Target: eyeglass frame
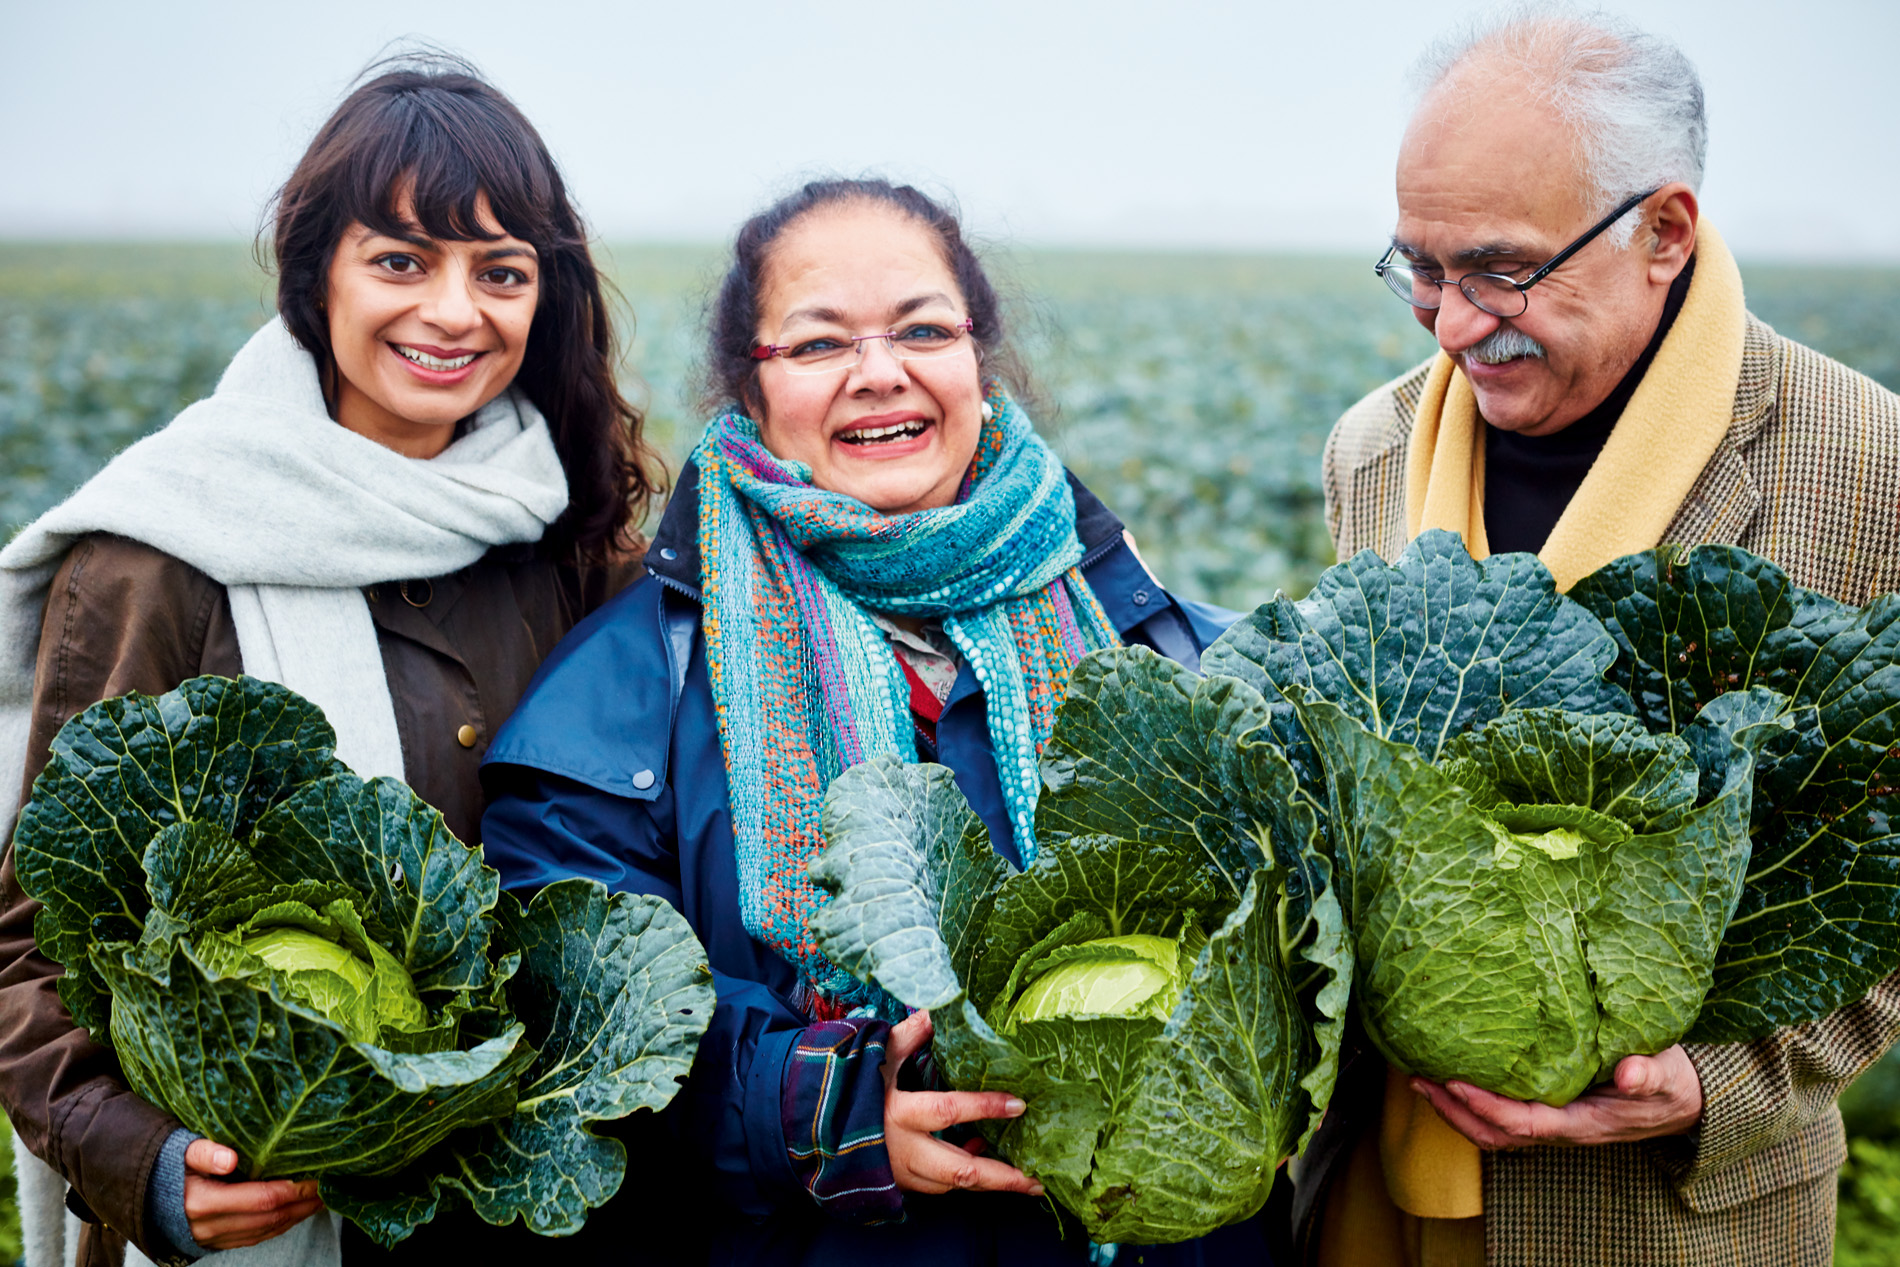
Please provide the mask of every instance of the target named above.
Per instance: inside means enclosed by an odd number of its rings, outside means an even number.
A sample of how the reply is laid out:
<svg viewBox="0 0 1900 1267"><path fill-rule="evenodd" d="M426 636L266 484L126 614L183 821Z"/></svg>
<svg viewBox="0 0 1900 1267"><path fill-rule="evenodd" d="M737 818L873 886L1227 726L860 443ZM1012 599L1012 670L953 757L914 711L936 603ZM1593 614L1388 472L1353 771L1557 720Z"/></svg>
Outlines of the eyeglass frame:
<svg viewBox="0 0 1900 1267"><path fill-rule="evenodd" d="M1660 186L1630 197L1520 282L1504 274L1476 271L1453 278L1423 278L1440 288L1440 303L1429 306L1420 304L1398 293L1386 279L1388 271L1396 267L1406 268L1416 278L1424 276L1411 264L1394 264L1392 258L1400 247L1394 242L1375 265L1375 274L1395 296L1423 311L1437 311L1442 308L1442 285L1454 283L1469 302L1488 314L1507 319L1522 315L1528 308L1528 291L1540 281L1590 243L1623 216L1664 188ZM1509 284L1523 299L1523 306L1514 313L1499 313L1481 303L1464 285L1473 278L1486 278Z"/></svg>
<svg viewBox="0 0 1900 1267"><path fill-rule="evenodd" d="M851 344L856 358L836 366L807 372L816 373L829 372L830 368L848 369L862 363L863 345L866 341L881 339L891 340L887 347L895 358L901 360L932 359L936 356L948 354L965 334L973 337L974 325L973 317L966 317L950 327L957 333L949 345L943 351L920 358L906 357L897 352L895 342L900 332L894 329L885 332L853 336L840 336ZM775 357L782 357L800 344L792 343L781 345L774 344L755 346L748 355L760 363Z"/></svg>

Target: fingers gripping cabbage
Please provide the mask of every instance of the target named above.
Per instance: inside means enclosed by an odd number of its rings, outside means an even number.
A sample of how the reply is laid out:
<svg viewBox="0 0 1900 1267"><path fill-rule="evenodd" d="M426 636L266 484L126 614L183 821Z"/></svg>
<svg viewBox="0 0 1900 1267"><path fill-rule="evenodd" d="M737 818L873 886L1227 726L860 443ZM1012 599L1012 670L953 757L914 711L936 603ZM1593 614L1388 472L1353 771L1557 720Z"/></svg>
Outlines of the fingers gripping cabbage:
<svg viewBox="0 0 1900 1267"><path fill-rule="evenodd" d="M1138 647L1091 655L1077 667L1045 752L1035 860L1019 873L996 853L945 768L877 759L849 770L832 785L824 812L828 847L811 874L834 894L812 925L829 956L909 1007L932 1009L937 1057L953 1087L1013 1091L1029 1106L1020 1119L983 1124L1001 1154L1037 1179L1101 1241L1167 1242L1191 1238L1258 1211L1279 1165L1314 1127L1330 1096L1351 966L1312 807L1274 746L1243 739L1266 721L1265 701L1243 682L1205 680Z"/></svg>
<svg viewBox="0 0 1900 1267"><path fill-rule="evenodd" d="M586 1124L665 1105L688 1067L713 1003L704 957L684 920L661 901L609 893L591 880L551 884L524 910L473 850L452 838L438 814L395 780L360 781L333 758L334 734L315 706L275 684L205 677L156 698L132 695L98 704L63 726L14 836L22 887L43 904L35 936L66 969L58 988L77 1021L114 1048L132 1088L200 1132L237 1148L247 1177L321 1175L325 1200L388 1245L457 1199L494 1224L522 1217L536 1232L565 1234L617 1188L626 1166L621 1144L595 1136Z"/></svg>
<svg viewBox="0 0 1900 1267"><path fill-rule="evenodd" d="M1207 652L1203 668L1257 684L1270 698L1268 733L1324 800L1322 822L1357 951L1355 997L1369 1033L1397 1066L1560 1104L1608 1073L1621 1054L1655 1051L1683 1038L1743 1041L1823 1015L1862 993L1900 962L1900 847L1888 820L1900 768L1894 732L1900 713L1900 599L1888 597L1858 611L1795 588L1770 563L1730 547L1651 551L1616 562L1562 596L1534 557L1510 554L1475 563L1451 533L1426 532L1390 567L1369 552L1328 570L1308 599L1267 603Z"/></svg>

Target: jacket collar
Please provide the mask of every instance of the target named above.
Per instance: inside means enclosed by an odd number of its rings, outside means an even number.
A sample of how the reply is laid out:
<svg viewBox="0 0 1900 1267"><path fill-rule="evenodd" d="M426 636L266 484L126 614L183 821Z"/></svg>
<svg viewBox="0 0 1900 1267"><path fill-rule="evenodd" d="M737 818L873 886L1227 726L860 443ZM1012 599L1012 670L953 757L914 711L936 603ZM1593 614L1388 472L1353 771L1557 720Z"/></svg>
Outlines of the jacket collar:
<svg viewBox="0 0 1900 1267"><path fill-rule="evenodd" d="M699 518L700 477L696 464L689 461L684 465L645 559L649 571L672 587L690 595L696 602L700 598L701 560L697 537ZM1085 566L1123 541L1123 523L1071 473L1067 474L1076 506L1076 531L1083 548Z"/></svg>
<svg viewBox="0 0 1900 1267"><path fill-rule="evenodd" d="M1747 318L1742 361L1730 427L1664 534L1663 542L1738 544L1760 510L1763 491L1750 473L1744 454L1777 408L1780 372L1779 339L1769 327L1750 314Z"/></svg>
<svg viewBox="0 0 1900 1267"><path fill-rule="evenodd" d="M697 536L699 515L699 473L695 463L688 461L682 468L645 558L648 571L677 590L687 593L697 602L700 597L701 571Z"/></svg>

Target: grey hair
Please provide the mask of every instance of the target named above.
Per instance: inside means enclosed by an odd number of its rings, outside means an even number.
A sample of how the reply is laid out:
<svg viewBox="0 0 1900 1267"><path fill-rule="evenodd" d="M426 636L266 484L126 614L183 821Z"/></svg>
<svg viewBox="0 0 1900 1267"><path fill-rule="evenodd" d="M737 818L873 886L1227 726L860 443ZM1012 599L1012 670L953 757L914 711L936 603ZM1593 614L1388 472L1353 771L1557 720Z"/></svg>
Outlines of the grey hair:
<svg viewBox="0 0 1900 1267"><path fill-rule="evenodd" d="M1431 45L1415 64L1410 77L1416 103L1473 57L1494 58L1521 74L1534 99L1551 108L1575 131L1583 167L1602 215L1630 196L1677 181L1699 191L1706 159L1707 125L1702 84L1693 64L1672 41L1643 31L1622 17L1599 10L1585 12L1555 0L1527 0L1477 18ZM1635 208L1606 233L1618 250L1629 245L1642 212Z"/></svg>

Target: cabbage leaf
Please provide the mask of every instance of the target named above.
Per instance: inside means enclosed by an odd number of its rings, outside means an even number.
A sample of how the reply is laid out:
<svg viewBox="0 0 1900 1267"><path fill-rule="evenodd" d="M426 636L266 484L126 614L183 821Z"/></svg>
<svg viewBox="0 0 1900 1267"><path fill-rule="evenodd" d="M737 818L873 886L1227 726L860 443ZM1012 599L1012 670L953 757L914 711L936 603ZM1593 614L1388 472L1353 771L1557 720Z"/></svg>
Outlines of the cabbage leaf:
<svg viewBox="0 0 1900 1267"><path fill-rule="evenodd" d="M247 1178L320 1176L326 1201L387 1246L452 1202L466 1201L491 1224L521 1218L543 1235L571 1234L623 1181L625 1148L588 1125L665 1106L688 1069L714 1004L705 956L684 919L662 900L576 879L546 886L524 910L433 809L394 779L360 780L333 758L334 735L317 708L279 685L206 676L156 698L132 694L90 707L62 727L14 836L21 885L44 905L34 927L42 948L66 967L60 989L77 1021L113 1047L133 1089L201 1133L235 1147Z"/></svg>
<svg viewBox="0 0 1900 1267"><path fill-rule="evenodd" d="M1663 548L1625 557L1579 582L1572 593L1617 639L1622 652L1611 676L1635 698L1647 725L1660 732L1680 731L1727 692L1766 686L1783 695L1789 732L1763 753L1747 886L1717 958L1713 994L1692 1036L1702 1041L1745 1041L1828 1013L1859 998L1900 963L1900 595L1888 594L1859 609L1793 585L1781 568L1735 547L1705 546L1689 550Z"/></svg>
<svg viewBox="0 0 1900 1267"><path fill-rule="evenodd" d="M1830 1013L1900 966L1900 845L1890 819L1900 780L1900 597L1856 609L1794 587L1774 565L1733 547L1664 548L1618 560L1561 595L1539 561L1523 554L1472 561L1454 534L1425 532L1390 566L1368 551L1329 570L1307 599L1266 603L1204 655L1203 667L1252 682L1270 699L1271 735L1319 799L1343 907L1357 947L1356 1003L1370 1035L1395 1064L1556 1103L1609 1073L1619 1052L1653 1051L1678 1040L1745 1041Z"/></svg>
<svg viewBox="0 0 1900 1267"><path fill-rule="evenodd" d="M877 758L848 770L830 787L824 815L828 845L811 874L833 894L811 923L828 956L902 1005L932 1010L936 1056L951 1086L1015 1092L1029 1106L1021 1118L981 1124L1000 1154L1035 1177L1101 1241L1183 1241L1257 1212L1279 1165L1311 1134L1331 1095L1350 974L1349 952L1313 805L1275 745L1244 739L1267 722L1265 699L1235 679L1206 679L1138 647L1093 654L1077 665L1045 751L1035 859L1020 872L993 852L987 833L944 768ZM1095 971L1134 969L1142 980L1107 993L1057 988Z"/></svg>

